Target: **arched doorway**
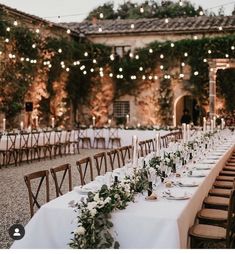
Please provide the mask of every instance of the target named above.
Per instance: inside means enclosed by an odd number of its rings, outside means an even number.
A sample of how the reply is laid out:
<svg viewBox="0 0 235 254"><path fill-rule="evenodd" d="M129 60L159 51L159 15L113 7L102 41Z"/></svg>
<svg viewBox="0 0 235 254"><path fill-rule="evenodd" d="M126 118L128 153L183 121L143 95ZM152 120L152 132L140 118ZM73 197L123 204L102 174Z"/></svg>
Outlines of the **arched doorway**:
<svg viewBox="0 0 235 254"><path fill-rule="evenodd" d="M175 100L174 107L174 126L182 125L181 124L181 118L183 114L184 109L188 109L192 120L195 124L199 120L198 118L199 116L196 108L197 102L197 101L192 95L186 94L179 97Z"/></svg>

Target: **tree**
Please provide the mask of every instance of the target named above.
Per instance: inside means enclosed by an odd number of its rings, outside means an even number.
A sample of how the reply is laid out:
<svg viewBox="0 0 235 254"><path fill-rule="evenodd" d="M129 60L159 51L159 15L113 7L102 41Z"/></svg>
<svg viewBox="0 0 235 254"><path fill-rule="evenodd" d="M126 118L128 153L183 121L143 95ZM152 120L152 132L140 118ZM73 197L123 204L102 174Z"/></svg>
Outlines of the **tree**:
<svg viewBox="0 0 235 254"><path fill-rule="evenodd" d="M113 3L109 2L108 2L94 9L90 12L86 18L86 20L92 20L93 18L102 19L116 19L117 17L117 15L114 10L114 6ZM101 16L101 12L102 14L104 16Z"/></svg>
<svg viewBox="0 0 235 254"><path fill-rule="evenodd" d="M179 17L192 16L199 15L200 11L204 12L201 6L197 8L192 4L188 1L184 1L182 6L177 2L175 2L168 0L161 1L160 5L156 0L147 0L144 2L139 4L128 1L120 5L116 11L113 8L113 3L107 3L91 11L86 19L91 20L93 17L100 18L100 13L103 13L103 19L116 19L118 18L123 19L131 19L150 18Z"/></svg>

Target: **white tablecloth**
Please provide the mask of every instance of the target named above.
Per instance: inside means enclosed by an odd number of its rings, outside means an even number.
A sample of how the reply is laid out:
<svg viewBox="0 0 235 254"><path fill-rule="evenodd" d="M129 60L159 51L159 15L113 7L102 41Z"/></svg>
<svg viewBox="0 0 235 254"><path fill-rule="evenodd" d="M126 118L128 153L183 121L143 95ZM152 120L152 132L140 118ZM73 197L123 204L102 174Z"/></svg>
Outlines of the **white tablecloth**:
<svg viewBox="0 0 235 254"><path fill-rule="evenodd" d="M117 211L112 214L112 220L114 224L113 230L113 235L119 242L121 248L187 248L188 244L188 229L193 223L197 212L201 207L204 198L207 194L220 170L234 149L232 141L229 146L217 163L211 166L211 170L205 170L208 176L199 178L194 177L190 178L185 176L183 180L187 180L191 179L199 183L199 186L191 188L189 187L173 187L178 191L186 191L192 195L190 199L184 200L169 200L160 197L157 201L146 201L144 195L138 194L135 203L130 203L126 209L121 211ZM72 237L71 233L76 227L76 213L67 204L72 200L79 200L81 196L76 191L72 191L64 195L51 201L40 208L40 209L29 222L26 227L26 232L24 238L13 243L12 248L69 248L68 243ZM163 184L158 189L159 193L165 188Z"/></svg>

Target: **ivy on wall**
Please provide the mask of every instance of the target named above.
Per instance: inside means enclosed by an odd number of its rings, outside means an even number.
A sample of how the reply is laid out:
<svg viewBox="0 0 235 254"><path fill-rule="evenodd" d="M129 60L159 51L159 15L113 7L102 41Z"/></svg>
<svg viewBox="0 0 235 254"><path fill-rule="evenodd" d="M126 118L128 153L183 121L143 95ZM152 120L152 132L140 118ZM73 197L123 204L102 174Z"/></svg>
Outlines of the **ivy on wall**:
<svg viewBox="0 0 235 254"><path fill-rule="evenodd" d="M114 100L125 94L137 96L140 82L140 80L147 79L151 80L155 83L155 75L160 80L159 99L160 110L159 113L165 117L162 121L167 124L171 121L171 115L166 115L166 112L170 112L169 105L172 105L173 96L170 82L174 79L185 79L182 75L185 71L186 66L190 66L191 70L191 74L189 82L184 82L184 89L192 93L201 106L208 103L208 89L209 85L208 66L207 59L214 58L234 58L235 50L233 45L235 45L235 35L226 35L212 38L188 39L175 42L169 41L161 43L156 41L143 48L137 49L133 52L126 52L126 56L122 57L115 55L111 58L111 48L103 45L93 44L86 40L81 40L69 36L43 37L26 27L14 26L8 22L4 21L0 23L0 50L5 53L1 55L0 86L1 99L0 104L0 110L4 112L8 118L14 118L23 106L25 94L32 83L39 68L45 70L48 74L47 90L49 97L41 99L40 108L47 115L55 113L51 111L51 101L55 98L56 94L53 85L55 81L60 81L61 76L66 76L66 83L65 88L68 95L66 103L72 105L75 121L79 105L85 105L89 98L94 78L98 76L109 75L113 78L116 86ZM227 98L224 93L221 88L220 94ZM14 55L17 57L9 57L9 53ZM177 66L178 72L173 71ZM3 14L0 13L0 21ZM10 32L6 29L10 26ZM47 61L51 64L43 64ZM6 38L10 41L5 43ZM31 46L36 44L36 48Z"/></svg>

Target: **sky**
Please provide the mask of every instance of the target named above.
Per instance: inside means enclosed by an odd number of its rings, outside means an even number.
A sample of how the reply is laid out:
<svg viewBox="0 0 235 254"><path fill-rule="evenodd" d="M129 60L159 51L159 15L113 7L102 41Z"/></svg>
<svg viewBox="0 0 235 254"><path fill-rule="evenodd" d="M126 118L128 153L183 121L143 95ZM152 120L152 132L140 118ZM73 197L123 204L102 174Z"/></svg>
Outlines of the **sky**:
<svg viewBox="0 0 235 254"><path fill-rule="evenodd" d="M49 20L55 22L69 22L73 21L78 22L82 21L88 14L92 10L100 5L104 4L106 2L113 2L116 8L121 2L121 4L126 1L124 0L66 0L0 0L0 3L30 14L32 14ZM191 2L196 6L201 5L205 9L210 9L210 11L214 11L216 14L219 8L218 6L224 5L225 15L230 15L235 5L235 1L227 0L192 0ZM130 2L136 2L140 3L145 0L134 0ZM156 1L160 3L160 0ZM173 0L178 1L180 0ZM60 18L57 17L60 16Z"/></svg>

